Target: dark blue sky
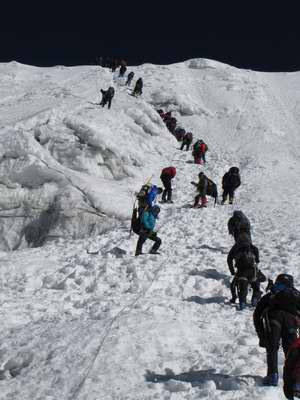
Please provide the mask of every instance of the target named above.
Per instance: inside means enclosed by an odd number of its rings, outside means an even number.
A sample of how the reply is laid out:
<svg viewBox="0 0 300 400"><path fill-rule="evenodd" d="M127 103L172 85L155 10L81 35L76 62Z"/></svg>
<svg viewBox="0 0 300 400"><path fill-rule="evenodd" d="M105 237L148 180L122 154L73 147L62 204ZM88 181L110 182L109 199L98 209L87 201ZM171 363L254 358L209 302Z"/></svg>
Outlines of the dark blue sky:
<svg viewBox="0 0 300 400"><path fill-rule="evenodd" d="M129 65L134 65L149 62L157 64L165 64L182 61L186 59L201 57L215 59L238 67L266 71L291 71L300 70L300 40L295 38L285 39L193 39L159 39L155 40L143 39L138 40L124 39L120 40L114 39L99 39L95 37L88 38L79 33L66 32L46 33L24 38L21 33L11 33L7 32L2 34L0 58L1 62L16 60L20 62L39 66L92 64L98 56L112 56L126 59Z"/></svg>

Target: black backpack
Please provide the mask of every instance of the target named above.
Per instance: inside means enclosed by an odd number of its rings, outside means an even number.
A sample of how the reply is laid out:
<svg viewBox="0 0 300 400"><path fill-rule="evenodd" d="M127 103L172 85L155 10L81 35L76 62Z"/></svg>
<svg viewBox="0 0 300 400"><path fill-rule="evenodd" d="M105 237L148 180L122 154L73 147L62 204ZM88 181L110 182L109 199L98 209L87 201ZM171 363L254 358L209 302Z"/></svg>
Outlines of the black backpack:
<svg viewBox="0 0 300 400"><path fill-rule="evenodd" d="M257 278L257 271L255 259L255 256L251 250L247 250L241 250L235 258L236 264L235 264L239 274L246 275L249 280L255 281Z"/></svg>
<svg viewBox="0 0 300 400"><path fill-rule="evenodd" d="M132 230L135 234L139 235L141 227L140 214L139 216L138 208L135 207L133 210L131 220L131 232Z"/></svg>
<svg viewBox="0 0 300 400"><path fill-rule="evenodd" d="M213 181L208 178L207 179L207 195L214 198L215 200L215 204L216 204L218 196L217 186Z"/></svg>

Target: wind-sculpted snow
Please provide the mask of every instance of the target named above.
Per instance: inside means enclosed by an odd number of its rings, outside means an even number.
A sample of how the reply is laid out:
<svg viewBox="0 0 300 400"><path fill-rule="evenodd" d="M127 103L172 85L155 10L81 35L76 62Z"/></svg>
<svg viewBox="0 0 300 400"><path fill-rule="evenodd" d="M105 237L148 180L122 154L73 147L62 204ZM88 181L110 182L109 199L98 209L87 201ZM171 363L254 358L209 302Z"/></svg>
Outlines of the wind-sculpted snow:
<svg viewBox="0 0 300 400"><path fill-rule="evenodd" d="M194 400L198 399L247 400L284 400L282 388L266 388L261 386L266 367L264 350L258 347L250 307L241 312L228 302L231 277L225 260L234 240L227 234L227 221L235 209L242 210L251 221L253 242L260 250L260 269L273 280L279 272L288 272L294 275L296 286L300 285L299 260L300 234L299 165L300 161L299 112L299 74L267 74L241 70L209 60L198 59L171 66L156 66L149 64L133 68L136 78L142 76L145 84L142 98L135 99L117 76L97 67L60 67L40 69L14 63L1 65L0 136L0 227L2 249L19 249L13 252L0 251L0 291L1 311L0 380L1 400L45 400ZM159 183L160 167L174 165L178 171L174 181L174 205L162 204L157 229L162 240L161 255L134 256L137 235L129 236L129 218L133 201L132 194L153 174L152 183ZM195 181L200 169L216 182L220 192L222 176L233 164L241 169L242 181L233 206L213 206L211 201L207 209L190 209L196 192L190 182ZM207 142L209 149L206 166L193 165L191 152L181 152L155 111L159 107L172 111L179 124ZM115 85L116 93L111 110L99 108L98 89ZM282 387L283 355L280 349L279 366ZM149 250L150 244L145 242L144 251Z"/></svg>
<svg viewBox="0 0 300 400"><path fill-rule="evenodd" d="M143 100L136 100L127 93L126 89L116 84L117 93L111 110L103 109L94 103L99 102L99 89L111 83L108 72L97 67L67 68L57 67L44 69L12 63L1 65L0 87L5 94L2 99L0 112L3 125L0 134L0 208L1 228L0 248L8 250L27 245L33 246L58 237L83 237L105 231L109 222L113 229L115 218L129 218L133 191L146 179L159 170L160 166L167 163L169 143L172 139L155 110ZM55 216L50 224L41 223L50 209L55 210ZM38 238L32 241L32 235Z"/></svg>

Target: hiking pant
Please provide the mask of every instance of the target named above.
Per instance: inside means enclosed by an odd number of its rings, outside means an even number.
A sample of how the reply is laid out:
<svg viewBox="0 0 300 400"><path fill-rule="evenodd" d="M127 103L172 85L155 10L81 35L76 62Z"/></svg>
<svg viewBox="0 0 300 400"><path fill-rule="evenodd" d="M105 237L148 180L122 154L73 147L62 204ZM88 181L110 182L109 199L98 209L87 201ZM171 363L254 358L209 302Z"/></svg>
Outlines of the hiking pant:
<svg viewBox="0 0 300 400"><path fill-rule="evenodd" d="M126 86L130 86L132 81L133 77L131 78L127 78L126 85Z"/></svg>
<svg viewBox="0 0 300 400"><path fill-rule="evenodd" d="M189 150L191 143L190 141L185 141L187 142L183 141L181 146L180 150L184 150L184 146L186 146L186 151L190 151Z"/></svg>
<svg viewBox="0 0 300 400"><path fill-rule="evenodd" d="M200 194L195 197L194 207L198 205L199 205L199 202L201 198L201 206L206 206L207 202L207 198L206 195L204 195Z"/></svg>
<svg viewBox="0 0 300 400"><path fill-rule="evenodd" d="M147 230L141 229L138 240L136 250L136 255L142 254L142 249L143 245L147 239L154 241L154 245L152 247L151 251L157 251L159 248L161 244L161 240L158 236L157 238L157 233L153 231L149 231Z"/></svg>
<svg viewBox="0 0 300 400"><path fill-rule="evenodd" d="M269 375L274 373L278 373L278 352L281 338L283 350L285 355L287 354L288 350L292 343L296 340L297 336L297 322L295 316L285 311L275 309L271 309L267 310L264 316L264 328L265 326L264 338L266 346L267 368L268 368L267 373Z"/></svg>
<svg viewBox="0 0 300 400"><path fill-rule="evenodd" d="M237 279L237 288L238 292L239 302L240 303L246 304L247 300L248 290L249 285L250 285L253 291L252 297L251 299L251 303L255 303L253 302L261 296L260 289L260 283L256 281L254 282L249 282L249 280L245 277L240 277L238 278Z"/></svg>
<svg viewBox="0 0 300 400"><path fill-rule="evenodd" d="M162 201L164 202L168 200L169 201L173 200L172 199L172 191L171 178L161 178L162 184L163 182L164 189L162 195Z"/></svg>
<svg viewBox="0 0 300 400"><path fill-rule="evenodd" d="M112 108L111 107L112 98L108 97L109 98L105 97L104 97L101 102L100 105L102 105L103 108L108 102L108 109Z"/></svg>
<svg viewBox="0 0 300 400"><path fill-rule="evenodd" d="M206 163L205 154L206 153L196 153L198 154L194 154L194 161L197 165L198 164Z"/></svg>
<svg viewBox="0 0 300 400"><path fill-rule="evenodd" d="M223 202L225 202L227 199L228 194L229 196L229 202L232 202L234 198L234 191L236 190L230 187L224 187L222 197Z"/></svg>

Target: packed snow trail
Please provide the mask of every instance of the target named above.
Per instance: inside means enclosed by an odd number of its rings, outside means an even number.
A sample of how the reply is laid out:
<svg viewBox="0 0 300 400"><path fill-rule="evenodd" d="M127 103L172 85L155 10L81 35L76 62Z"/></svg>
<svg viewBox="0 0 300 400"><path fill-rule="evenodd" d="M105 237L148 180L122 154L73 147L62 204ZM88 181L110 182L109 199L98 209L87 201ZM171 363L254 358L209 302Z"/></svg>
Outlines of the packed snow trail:
<svg viewBox="0 0 300 400"><path fill-rule="evenodd" d="M1 112L5 124L16 124L18 138L52 167L64 172L86 195L102 211L121 212L123 217L129 217L129 197L152 172L156 173L152 183L158 183L159 167L173 164L177 169L173 205L162 205L158 228L163 242L160 256L133 257L137 236L128 237L130 222L114 220L112 224L102 222L102 235L80 240L71 240L72 235L47 244L42 248L0 253L1 270L0 293L1 309L0 386L2 399L79 399L83 400L178 399L284 399L282 388L261 388L261 378L266 371L264 350L259 348L253 326L251 308L241 312L228 303L230 275L226 263L226 256L233 242L227 233L227 222L234 209L242 209L252 222L254 243L261 252L261 270L273 279L279 272L291 272L299 286L300 278L298 265L300 240L299 219L300 200L296 189L300 183L299 173L298 92L293 90L299 79L299 74L262 74L241 70L206 60L192 60L178 65L158 67L149 64L134 69L147 81L143 99L132 99L123 87L110 112L90 108L86 99L93 100L96 94L94 67L45 69L51 79L39 68L40 84L34 79L30 67L14 66L3 82L8 88L3 100ZM220 187L221 177L234 164L242 171L242 183L233 206L213 207L211 199L208 209L190 209L196 192L190 180L196 180L201 169ZM174 110L180 124L208 143L209 151L205 168L191 164L191 154L174 149L176 144L145 100L155 106ZM101 179L89 144L81 148L74 141L74 134L94 144L114 138L130 152L131 172L135 170L138 177L119 179L119 166L112 163L114 176L101 164ZM42 136L50 139L51 147L33 140L35 129L49 117L42 112L47 107L53 108L58 107ZM111 83L111 74L99 71L99 85ZM39 199L41 189L27 187L31 200ZM20 102L16 96L9 97L16 74ZM4 129L1 146L15 143ZM46 182L42 180L45 198L51 194ZM14 233L16 226L5 225L5 232ZM17 200L24 189L15 184ZM27 119L40 110L38 121ZM74 230L81 235L81 224L78 220ZM147 164L139 167L142 152ZM7 173L6 164L1 162L3 176ZM104 119L110 130L103 130ZM280 371L284 356L280 353ZM59 76L60 87L53 81Z"/></svg>
<svg viewBox="0 0 300 400"><path fill-rule="evenodd" d="M38 251L46 256L54 253L47 266L43 263L41 272L33 271L32 287L40 285L36 276L43 276L43 288L36 293L37 299L32 305L31 292L23 294L23 309L18 312L24 317L29 304L27 330L22 325L22 340L19 344L18 329L7 326L6 345L13 341L18 348L26 345L34 354L32 365L27 367L26 374L18 376L20 387L11 391L15 383L12 378L6 389L16 397L25 399L60 396L65 399L133 399L172 398L189 399L204 398L240 399L255 398L280 398L280 389L260 388L260 378L265 372L264 352L258 348L250 310L240 312L233 306L228 304L230 276L226 264L226 254L233 242L226 232L226 222L234 207L228 206L213 208L211 199L209 208L203 210L186 208L186 204L192 204L195 191L189 181L197 177L199 166L188 163L192 154L178 151L174 164L177 169L174 197L175 205L162 205L159 233L163 240L161 256L143 256L136 258L129 255L119 258L105 253L116 245L133 255L137 236L128 239L128 226L116 231L85 243L63 244L54 252L53 244ZM206 169L208 176L215 178L216 172L222 168L223 162L212 151ZM100 255L90 256L85 250L91 247L100 250ZM35 385L31 385L37 374L41 386L37 395ZM12 256L11 264L24 255L20 252ZM16 291L21 291L22 285L16 278ZM4 303L2 308L3 320L7 320ZM31 253L29 262L35 264ZM41 315L47 310L46 319ZM62 264L58 270L54 265ZM23 268L26 276L26 262ZM242 186L240 196L245 191Z"/></svg>

